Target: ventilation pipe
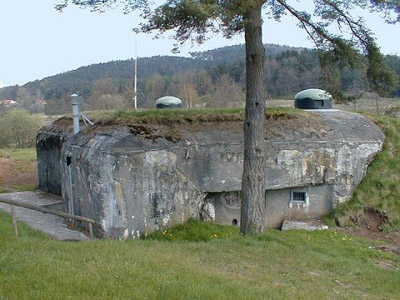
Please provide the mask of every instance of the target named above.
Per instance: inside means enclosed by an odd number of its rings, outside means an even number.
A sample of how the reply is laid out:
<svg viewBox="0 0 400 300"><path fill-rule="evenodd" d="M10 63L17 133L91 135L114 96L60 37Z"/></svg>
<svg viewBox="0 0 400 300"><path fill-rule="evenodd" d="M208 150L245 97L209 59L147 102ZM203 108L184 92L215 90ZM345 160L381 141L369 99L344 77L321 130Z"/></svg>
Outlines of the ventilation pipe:
<svg viewBox="0 0 400 300"><path fill-rule="evenodd" d="M73 123L74 135L80 132L80 118L79 99L79 95L75 94L72 94L71 97L72 112L73 118Z"/></svg>

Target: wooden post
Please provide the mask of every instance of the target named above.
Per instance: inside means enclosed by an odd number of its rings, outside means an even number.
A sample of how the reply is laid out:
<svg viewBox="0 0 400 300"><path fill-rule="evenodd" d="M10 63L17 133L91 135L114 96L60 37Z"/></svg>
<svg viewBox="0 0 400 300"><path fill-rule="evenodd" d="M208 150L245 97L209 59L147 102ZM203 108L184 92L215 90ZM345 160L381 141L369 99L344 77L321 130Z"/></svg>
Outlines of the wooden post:
<svg viewBox="0 0 400 300"><path fill-rule="evenodd" d="M15 209L14 205L11 205L11 216L13 231L15 236L18 237L18 230L16 217L15 213Z"/></svg>
<svg viewBox="0 0 400 300"><path fill-rule="evenodd" d="M89 229L90 238L93 238L93 227L91 223L88 223Z"/></svg>
<svg viewBox="0 0 400 300"><path fill-rule="evenodd" d="M15 215L15 211L14 207L16 206L37 211L54 215L59 216L65 219L75 220L76 220L88 223L89 227L89 233L91 238L93 238L93 224L97 223L92 219L84 217L66 213L59 211L55 211L47 208L34 205L28 203L24 203L19 201L11 200L4 199L0 197L0 203L6 203L11 205L11 211L12 223L15 235L18 236L17 223Z"/></svg>
<svg viewBox="0 0 400 300"><path fill-rule="evenodd" d="M47 208L34 205L28 203L24 203L19 201L3 199L0 198L0 202L2 203L6 203L12 205L25 208L30 209L44 213L46 213L56 215L67 219L68 218L84 222L95 224L95 221L89 218L84 217L66 213L59 211L55 211Z"/></svg>

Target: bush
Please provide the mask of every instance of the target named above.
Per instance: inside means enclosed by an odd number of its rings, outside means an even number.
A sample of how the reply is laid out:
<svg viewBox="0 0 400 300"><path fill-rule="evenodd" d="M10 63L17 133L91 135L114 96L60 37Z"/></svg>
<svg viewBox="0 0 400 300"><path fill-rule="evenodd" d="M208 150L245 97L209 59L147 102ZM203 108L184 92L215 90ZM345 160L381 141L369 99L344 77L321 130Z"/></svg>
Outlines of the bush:
<svg viewBox="0 0 400 300"><path fill-rule="evenodd" d="M31 147L35 145L36 135L38 131L43 124L43 121L38 117L30 114L26 110L16 109L8 112L1 118L0 123L0 147L11 147L22 148Z"/></svg>

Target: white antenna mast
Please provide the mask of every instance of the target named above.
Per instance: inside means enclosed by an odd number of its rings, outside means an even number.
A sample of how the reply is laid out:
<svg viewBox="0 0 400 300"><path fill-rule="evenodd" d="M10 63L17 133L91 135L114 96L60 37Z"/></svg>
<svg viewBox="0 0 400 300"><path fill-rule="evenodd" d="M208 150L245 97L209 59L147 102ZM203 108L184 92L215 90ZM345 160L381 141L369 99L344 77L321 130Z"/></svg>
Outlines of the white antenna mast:
<svg viewBox="0 0 400 300"><path fill-rule="evenodd" d="M137 59L138 61L137 52L137 41L135 41L135 56L134 73L134 99L133 97L134 103L134 109L137 110Z"/></svg>

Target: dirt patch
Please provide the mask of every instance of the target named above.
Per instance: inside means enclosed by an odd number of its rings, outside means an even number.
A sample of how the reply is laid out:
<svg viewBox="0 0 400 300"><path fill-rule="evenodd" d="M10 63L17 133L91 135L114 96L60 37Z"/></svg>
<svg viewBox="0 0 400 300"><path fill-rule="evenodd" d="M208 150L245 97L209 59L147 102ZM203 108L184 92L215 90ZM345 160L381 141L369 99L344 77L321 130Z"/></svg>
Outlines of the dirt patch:
<svg viewBox="0 0 400 300"><path fill-rule="evenodd" d="M55 133L66 134L73 133L73 122L72 117L66 117L64 116L54 121L45 127L44 126L44 130L50 132ZM80 124L83 125L83 123Z"/></svg>
<svg viewBox="0 0 400 300"><path fill-rule="evenodd" d="M137 136L154 141L160 138L164 138L175 143L181 140L191 140L192 133L205 132L226 131L239 133L243 131L243 120L225 120L209 118L198 122L193 122L183 121L179 123L174 122L167 124L132 124L122 125L119 123L110 123L92 128L96 132L124 126L128 127L131 133ZM296 117L285 117L281 115L277 115L266 119L266 127L265 136L266 140L272 140L277 138L281 140L318 139L320 139L327 135L332 129L317 115L309 116L300 115Z"/></svg>
<svg viewBox="0 0 400 300"><path fill-rule="evenodd" d="M386 239L389 243L382 245L373 247L381 251L387 252L391 252L395 254L400 257L400 248L399 239L395 236L399 234L391 234L387 235Z"/></svg>
<svg viewBox="0 0 400 300"><path fill-rule="evenodd" d="M230 113L203 113L200 111L183 111L176 111L170 114L164 115L162 114L158 115L151 111L139 115L129 114L118 117L119 116L111 116L107 118L102 118L93 120L98 125L94 127L94 129L99 128L120 126L141 125L152 126L150 125L169 126L175 126L184 127L188 125L210 123L221 123L244 122L244 112ZM64 126L64 119L59 125ZM54 125L58 124L57 120ZM68 121L72 123L72 120Z"/></svg>
<svg viewBox="0 0 400 300"><path fill-rule="evenodd" d="M400 268L393 263L393 261L388 260L384 260L383 259L375 261L375 264L380 268L386 270L391 270L400 271Z"/></svg>
<svg viewBox="0 0 400 300"><path fill-rule="evenodd" d="M129 125L128 127L131 133L138 136L155 141L157 139L161 137L160 132L156 129L142 125Z"/></svg>
<svg viewBox="0 0 400 300"><path fill-rule="evenodd" d="M383 230L384 225L388 224L389 220L389 219L385 212L383 211L379 211L375 209L370 207L365 207L362 213L356 213L351 216L350 217L350 221L358 226L362 229L366 229L370 231L379 232Z"/></svg>
<svg viewBox="0 0 400 300"><path fill-rule="evenodd" d="M153 119L111 120L100 123L89 130L96 132L106 131L110 129L127 126L131 133L138 136L155 141L160 138L164 138L170 141L175 142L182 140L190 140L192 136L191 133L204 132L227 131L234 133L240 133L243 131L244 117L242 114L228 115L200 115L191 116L181 116L181 118L161 117L154 120ZM278 139L283 140L316 139L320 139L327 135L332 130L319 115L301 112L294 114L292 113L276 112L266 116L265 136L266 140Z"/></svg>
<svg viewBox="0 0 400 300"><path fill-rule="evenodd" d="M9 174L11 174L11 159L9 158L0 157L0 184L1 186L5 184L9 177Z"/></svg>
<svg viewBox="0 0 400 300"><path fill-rule="evenodd" d="M317 139L321 139L334 129L327 125L321 117L315 114L308 116L299 116L296 118L291 118L283 120L275 119L266 119L266 139L270 140L278 138L284 140L297 140L306 139L310 140Z"/></svg>
<svg viewBox="0 0 400 300"><path fill-rule="evenodd" d="M22 188L27 187L33 187L37 186L37 171L36 162L26 162L22 163L18 161L15 161L9 158L4 157L0 157L0 190L8 191L11 192L15 191L16 186Z"/></svg>
<svg viewBox="0 0 400 300"><path fill-rule="evenodd" d="M391 252L395 254L400 257L400 232L390 232L388 233L383 231L385 225L389 223L389 218L384 211L380 211L370 207L366 207L362 212L355 213L349 217L349 221L354 224L358 227L357 229L345 226L341 226L343 231L350 235L367 239L367 240L382 241L383 243L378 246L374 245L370 246L378 250L386 252ZM383 261L382 266L385 265Z"/></svg>
<svg viewBox="0 0 400 300"><path fill-rule="evenodd" d="M387 233L380 231L375 231L369 230L365 228L355 229L351 229L343 229L344 232L350 236L360 237L371 241L372 247L378 250L385 252L390 252L396 255L400 258L400 232L393 232ZM372 241L381 241L380 245L376 246L376 243L372 243Z"/></svg>

